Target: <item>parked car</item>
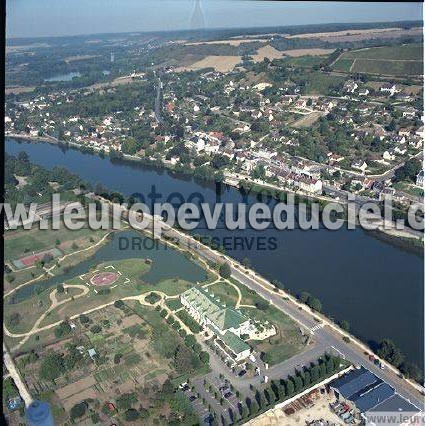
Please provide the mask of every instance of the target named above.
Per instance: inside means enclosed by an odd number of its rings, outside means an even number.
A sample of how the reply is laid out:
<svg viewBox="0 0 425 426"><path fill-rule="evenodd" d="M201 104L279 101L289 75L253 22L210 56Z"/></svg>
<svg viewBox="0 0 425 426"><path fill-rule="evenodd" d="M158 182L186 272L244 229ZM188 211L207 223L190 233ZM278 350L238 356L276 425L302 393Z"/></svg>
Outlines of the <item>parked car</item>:
<svg viewBox="0 0 425 426"><path fill-rule="evenodd" d="M210 414L206 416L203 420L204 424L211 424L213 421L213 416Z"/></svg>
<svg viewBox="0 0 425 426"><path fill-rule="evenodd" d="M193 395L189 397L189 401L193 402L193 401L197 399L198 398L194 395Z"/></svg>
<svg viewBox="0 0 425 426"><path fill-rule="evenodd" d="M238 375L240 377L244 376L246 374L246 370L243 370L239 372Z"/></svg>
<svg viewBox="0 0 425 426"><path fill-rule="evenodd" d="M230 392L225 393L224 396L226 398L228 398L233 395L232 392L228 391Z"/></svg>

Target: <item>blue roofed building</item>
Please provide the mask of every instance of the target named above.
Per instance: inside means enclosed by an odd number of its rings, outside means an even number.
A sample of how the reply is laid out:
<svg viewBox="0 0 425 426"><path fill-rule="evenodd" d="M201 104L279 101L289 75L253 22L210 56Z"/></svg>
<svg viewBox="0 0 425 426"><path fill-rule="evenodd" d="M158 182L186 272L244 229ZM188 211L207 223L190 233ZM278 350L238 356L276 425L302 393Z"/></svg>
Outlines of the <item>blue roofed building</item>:
<svg viewBox="0 0 425 426"><path fill-rule="evenodd" d="M359 369L353 370L347 374L340 378L336 380L331 384L331 388L344 398L349 399L360 392L364 389L374 384L381 379L379 379L373 374L369 371L362 367Z"/></svg>
<svg viewBox="0 0 425 426"><path fill-rule="evenodd" d="M422 411L403 397L396 393L392 396L366 412L366 424L374 426L382 424L382 415L389 415L393 419L398 418L393 416L401 415L400 422L395 422L400 425L415 424L415 420L420 424L420 417L415 417Z"/></svg>
<svg viewBox="0 0 425 426"><path fill-rule="evenodd" d="M375 387L367 390L356 398L353 401L357 408L363 413L365 413L379 404L385 401L394 395L395 391L392 387L385 383L381 381L381 383Z"/></svg>
<svg viewBox="0 0 425 426"><path fill-rule="evenodd" d="M420 409L398 394L394 394L394 395L369 410L369 413L390 412L413 413L419 413Z"/></svg>
<svg viewBox="0 0 425 426"><path fill-rule="evenodd" d="M396 394L393 388L364 367L358 369L352 370L342 377L337 379L330 384L330 387L334 392L337 398L346 402L353 406L365 417L366 413L392 399L394 406L399 399L393 399Z"/></svg>

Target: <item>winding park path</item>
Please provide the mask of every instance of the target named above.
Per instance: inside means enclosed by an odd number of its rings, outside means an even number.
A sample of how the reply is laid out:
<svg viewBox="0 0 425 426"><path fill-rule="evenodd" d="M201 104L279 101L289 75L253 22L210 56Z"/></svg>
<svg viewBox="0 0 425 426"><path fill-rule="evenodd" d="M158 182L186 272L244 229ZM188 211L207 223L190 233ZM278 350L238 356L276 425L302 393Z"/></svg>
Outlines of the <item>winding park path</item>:
<svg viewBox="0 0 425 426"><path fill-rule="evenodd" d="M218 278L214 281L203 286L205 288L207 288L219 283L225 283L230 286L234 288L237 294L237 299L235 303L235 309L238 309L242 307L251 308L255 308L255 306L253 305L246 304L242 304L242 294L240 288L235 284L229 280L221 277L219 278Z"/></svg>
<svg viewBox="0 0 425 426"><path fill-rule="evenodd" d="M28 281L25 282L13 288L4 294L3 298L5 298L13 293L19 289L39 280L41 280L46 274L53 275L51 271L56 268L56 264L48 268L43 268L44 272ZM57 261L61 262L67 258L83 252L85 252L101 245L112 232L109 232L102 237L98 242L83 249L69 253L61 257L57 258ZM36 267L34 266L25 269L31 269Z"/></svg>
<svg viewBox="0 0 425 426"><path fill-rule="evenodd" d="M37 319L32 328L28 332L22 333L13 333L8 330L5 324L3 326L5 334L12 338L23 338L12 350L17 350L33 335L50 329L56 327L64 321L60 320L42 327L38 327L46 317L51 312L59 306L76 299L87 295L89 288L83 284L69 285L64 284L64 288L78 288L83 290L83 292L75 296L59 301L57 299L57 289L52 291L49 296L52 303L48 309ZM167 310L168 314L173 314L173 311L166 306L165 301L174 297L168 297L164 292L156 291L148 291L142 294L120 298L100 305L69 317L70 320L76 319L82 315L87 315L98 310L105 308L114 304L118 300L126 301L130 300L134 300L145 306L154 307L158 305ZM152 293L156 293L162 298L157 302L153 304L146 301L146 297ZM193 334L187 326L177 317L175 318L185 330L189 334Z"/></svg>
<svg viewBox="0 0 425 426"><path fill-rule="evenodd" d="M254 271L246 268L237 261L202 244L189 235L160 222L163 234L172 240L176 239L180 242L178 246L162 238L163 242L183 251L187 250L196 256L206 267L209 271L213 271L217 278L211 285L220 281L227 281L219 277L216 271L208 265L213 264L221 264L225 262L229 264L231 271L231 277L255 292L291 318L304 329L308 331L323 348L332 348L355 364L363 365L392 386L402 395L422 409L424 404L422 395L423 387L413 381L399 378L400 371L384 360L379 360L386 367L383 371L369 361L367 355L372 351L365 344L346 332L322 314L312 311L285 291L281 289L276 289L274 285ZM52 305L36 322L29 332L18 334L10 333L4 325L5 334L11 337L23 338L19 346L31 336L59 325L63 321L58 321L41 328L39 325L46 315L50 311L66 301L57 302L55 291L51 296ZM71 320L114 304L115 300L71 316ZM136 300L145 305L155 306L144 299L150 291L140 295L124 297L119 300ZM164 303L167 297L164 293L153 291L162 295L161 301L156 302L171 312ZM234 286L238 294L237 307L241 305L241 291ZM151 216L146 214L153 224L156 220ZM122 214L118 209L113 214ZM157 234L152 237L158 239ZM300 362L297 358L294 362ZM78 296L83 297L86 293ZM319 322L321 326L317 328Z"/></svg>
<svg viewBox="0 0 425 426"><path fill-rule="evenodd" d="M59 306L64 304L72 300L74 300L84 296L89 292L89 288L84 285L71 285L63 284L64 289L77 288L83 290L80 294L65 299L61 301L58 301L57 296L58 290L54 289L49 296L51 303L50 307L38 318L29 332L20 334L12 333L4 326L4 331L7 336L16 338L20 337L24 337L19 343L14 349L15 350L17 349L25 343L31 335L43 330L43 328L38 328L41 323L49 314L51 312ZM61 323L61 321L58 322Z"/></svg>

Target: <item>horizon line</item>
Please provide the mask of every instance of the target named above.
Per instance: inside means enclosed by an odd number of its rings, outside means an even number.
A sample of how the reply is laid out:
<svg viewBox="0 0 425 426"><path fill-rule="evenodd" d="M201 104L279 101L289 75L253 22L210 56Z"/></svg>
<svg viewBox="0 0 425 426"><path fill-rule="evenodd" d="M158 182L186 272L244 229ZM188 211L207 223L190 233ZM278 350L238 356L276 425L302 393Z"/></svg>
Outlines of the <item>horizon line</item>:
<svg viewBox="0 0 425 426"><path fill-rule="evenodd" d="M5 41L18 40L43 39L54 39L80 37L102 36L113 35L127 35L132 34L136 35L161 33L162 34L181 32L219 31L228 30L226 31L245 30L278 29L301 27L326 26L333 25L361 25L390 24L413 23L415 22L420 23L424 26L424 19L412 19L413 20L390 21L378 21L338 22L318 23L287 25L257 26L237 27L221 27L189 28L185 28L170 30L137 30L121 32L110 32L88 33L83 33L71 35L38 36L13 36L11 37L6 34Z"/></svg>

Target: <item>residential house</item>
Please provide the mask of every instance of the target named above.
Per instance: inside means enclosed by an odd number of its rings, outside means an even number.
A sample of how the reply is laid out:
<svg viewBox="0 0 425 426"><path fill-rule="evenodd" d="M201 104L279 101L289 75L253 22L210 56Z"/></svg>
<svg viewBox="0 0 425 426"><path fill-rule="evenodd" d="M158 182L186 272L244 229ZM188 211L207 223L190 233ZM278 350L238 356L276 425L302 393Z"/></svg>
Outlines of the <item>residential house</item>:
<svg viewBox="0 0 425 426"><path fill-rule="evenodd" d="M335 153L330 152L327 154L328 160L328 164L333 165L331 164L339 163L340 161L344 160L345 157L339 155Z"/></svg>
<svg viewBox="0 0 425 426"><path fill-rule="evenodd" d="M393 96L397 91L397 88L395 84L389 83L384 83L380 88L380 92L382 92L389 95L389 96Z"/></svg>
<svg viewBox="0 0 425 426"><path fill-rule="evenodd" d="M383 153L383 159L386 160L391 161L395 160L395 156L394 151L395 150L391 149L386 151Z"/></svg>
<svg viewBox="0 0 425 426"><path fill-rule="evenodd" d="M416 115L417 111L413 108L406 108L403 112L402 114L404 118L414 118Z"/></svg>
<svg viewBox="0 0 425 426"><path fill-rule="evenodd" d="M423 187L424 183L424 170L421 170L418 174L416 178L416 185L419 186Z"/></svg>
<svg viewBox="0 0 425 426"><path fill-rule="evenodd" d="M408 128L400 128L398 132L398 135L408 137L410 134L410 129Z"/></svg>
<svg viewBox="0 0 425 426"><path fill-rule="evenodd" d="M351 80L348 80L344 85L343 90L347 93L354 93L357 88L358 88L358 84L355 82Z"/></svg>
<svg viewBox="0 0 425 426"><path fill-rule="evenodd" d="M351 165L352 168L359 170L364 173L366 170L368 166L367 164L364 160L358 159L359 160L355 160Z"/></svg>

